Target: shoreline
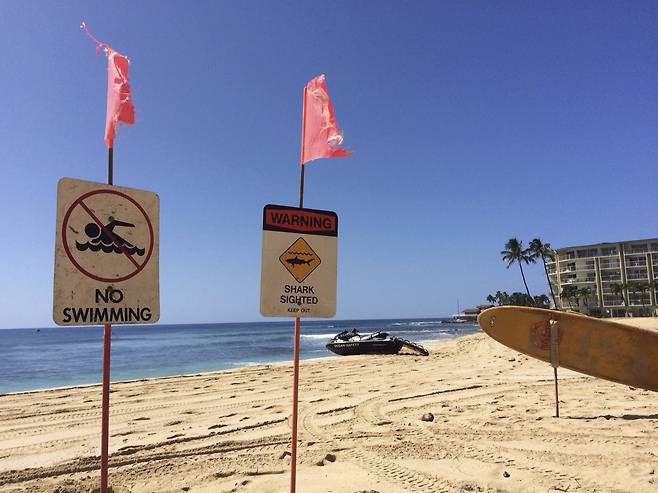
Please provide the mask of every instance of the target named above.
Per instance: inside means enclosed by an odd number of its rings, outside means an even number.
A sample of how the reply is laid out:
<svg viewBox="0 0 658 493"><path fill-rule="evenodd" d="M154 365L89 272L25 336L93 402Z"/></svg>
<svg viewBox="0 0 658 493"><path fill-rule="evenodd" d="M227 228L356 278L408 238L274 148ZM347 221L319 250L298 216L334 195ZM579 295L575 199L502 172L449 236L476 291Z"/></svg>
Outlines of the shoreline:
<svg viewBox="0 0 658 493"><path fill-rule="evenodd" d="M495 490L512 492L545 490L655 491L658 433L655 394L559 369L561 419L554 418L553 372L551 366L516 353L480 333L432 342L429 356L339 356L300 361L298 490L307 493L391 493ZM207 493L278 493L288 491L292 364L285 362L197 374L113 383L110 420L110 484L116 493L147 491ZM9 493L87 492L98 485L98 458L100 447L100 387L93 385L5 395L0 400L0 489ZM421 415L433 413L434 421L421 421Z"/></svg>
<svg viewBox="0 0 658 493"><path fill-rule="evenodd" d="M189 373L130 379L111 381L111 385L172 379L182 378L199 377L220 373L235 371L257 367L270 367L278 365L292 365L293 361L291 358L290 360L259 363L219 369ZM40 393L51 391L62 391L80 389L84 389L103 386L101 381L94 383L40 388L22 391L8 392L0 392L0 399L6 396ZM450 339L465 337L473 334L465 334L418 343L430 350L433 344L440 344L444 341ZM332 353L327 356L308 358L300 358L300 362L309 362L340 358L345 358L345 356L340 356Z"/></svg>
<svg viewBox="0 0 658 493"><path fill-rule="evenodd" d="M229 360L215 362L216 367L207 369L208 364L205 360L202 364L190 365L183 371L176 365L163 366L149 370L133 370L128 372L116 369L113 364L111 379L112 384L135 381L150 380L161 378L171 378L222 371L226 371L255 366L292 363L292 356L293 348L290 344L288 359L277 360L274 354L271 359L261 358L264 360L243 361L237 362ZM4 385L9 390L3 390L0 384L0 397L7 395L44 391L56 389L79 388L100 385L102 375L100 367L97 372L87 372L80 378L71 375L58 380L70 380L60 385L52 385L48 382L39 387L35 388L25 385L26 379L19 380L18 384L13 386L16 390L11 389L12 385ZM322 347L324 354L320 356L315 352L301 354L300 361L331 358L337 356L324 348L324 341ZM424 345L464 335L460 333L450 334L438 333L436 338L426 342L418 342ZM312 340L318 340L318 334L306 334L306 338ZM102 340L98 344L102 347ZM116 371L118 377L113 376ZM327 342L331 337L326 337ZM195 370L194 366L200 368ZM305 334L301 334L303 339Z"/></svg>
<svg viewBox="0 0 658 493"><path fill-rule="evenodd" d="M180 373L173 373L165 375L137 377L131 378L123 378L111 381L112 385L129 382L150 381L159 379L186 378L191 376L219 372L223 372L258 366L283 365L292 363L292 358L287 360L275 361L255 362L251 364L236 366L227 366L223 368L207 370L203 370ZM99 372L98 381L86 383L83 382L66 385L61 385L50 387L42 387L24 390L14 390L0 392L0 397L22 394L28 394L54 390L75 389L100 386L101 376ZM615 318L601 319L633 326L637 328L649 330L658 330L658 317L619 317ZM445 341L455 338L463 337L469 333L465 334L457 333L451 334L445 333L449 336L435 339L429 341L420 339L417 342L428 348L435 344L440 344ZM326 356L317 356L308 358L302 357L299 361L312 361L338 357L332 353ZM481 329L477 328L475 333L479 333ZM316 338L313 334L307 337Z"/></svg>

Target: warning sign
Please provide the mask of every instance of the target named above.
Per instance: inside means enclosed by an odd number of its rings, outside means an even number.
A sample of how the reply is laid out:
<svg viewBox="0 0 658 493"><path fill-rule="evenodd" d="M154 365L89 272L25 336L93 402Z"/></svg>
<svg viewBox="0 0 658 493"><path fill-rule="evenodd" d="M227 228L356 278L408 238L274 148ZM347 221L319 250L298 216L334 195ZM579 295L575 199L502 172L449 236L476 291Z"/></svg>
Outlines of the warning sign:
<svg viewBox="0 0 658 493"><path fill-rule="evenodd" d="M318 256L304 239L300 237L278 258L281 262L295 279L300 283L320 265L321 261Z"/></svg>
<svg viewBox="0 0 658 493"><path fill-rule="evenodd" d="M159 198L155 193L77 180L62 178L58 185L53 321L60 325L97 325L107 323L153 323L159 319L158 246Z"/></svg>
<svg viewBox="0 0 658 493"><path fill-rule="evenodd" d="M262 265L261 276L261 314L265 316L310 317L331 317L335 315L336 307L336 291L338 218L334 212L273 205L268 205L264 208Z"/></svg>

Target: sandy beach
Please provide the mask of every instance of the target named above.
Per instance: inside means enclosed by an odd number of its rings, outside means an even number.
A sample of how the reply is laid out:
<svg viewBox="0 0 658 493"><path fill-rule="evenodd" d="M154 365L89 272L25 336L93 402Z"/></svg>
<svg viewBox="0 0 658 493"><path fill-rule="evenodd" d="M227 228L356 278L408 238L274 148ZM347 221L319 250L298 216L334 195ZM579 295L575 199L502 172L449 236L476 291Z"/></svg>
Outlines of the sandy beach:
<svg viewBox="0 0 658 493"><path fill-rule="evenodd" d="M340 357L301 362L298 491L305 493L372 493L477 491L546 492L601 491L658 492L658 395L559 369L561 418L555 418L552 367L521 355L480 334L429 344L430 357L409 355ZM210 373L112 384L111 398L110 483L115 492L286 492L289 487L289 455L292 364L275 364ZM98 486L100 437L100 386L87 386L0 396L0 492L87 492ZM421 421L424 413L433 413L434 421Z"/></svg>

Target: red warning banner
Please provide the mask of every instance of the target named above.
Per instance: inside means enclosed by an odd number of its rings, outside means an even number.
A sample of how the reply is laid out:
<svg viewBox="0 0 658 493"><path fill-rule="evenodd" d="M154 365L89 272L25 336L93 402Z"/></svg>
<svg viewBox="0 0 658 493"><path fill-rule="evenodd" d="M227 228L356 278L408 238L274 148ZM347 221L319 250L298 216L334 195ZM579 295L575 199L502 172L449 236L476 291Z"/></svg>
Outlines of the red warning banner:
<svg viewBox="0 0 658 493"><path fill-rule="evenodd" d="M303 233L338 237L338 218L335 212L319 210L298 208L275 205L266 205L264 208L263 223L263 230L288 232Z"/></svg>

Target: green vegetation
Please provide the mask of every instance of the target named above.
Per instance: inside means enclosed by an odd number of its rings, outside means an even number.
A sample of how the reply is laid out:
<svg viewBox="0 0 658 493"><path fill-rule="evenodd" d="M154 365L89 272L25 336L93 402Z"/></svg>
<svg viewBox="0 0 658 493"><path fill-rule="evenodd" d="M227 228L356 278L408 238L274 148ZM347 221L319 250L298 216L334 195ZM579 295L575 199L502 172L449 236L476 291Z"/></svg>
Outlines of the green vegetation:
<svg viewBox="0 0 658 493"><path fill-rule="evenodd" d="M505 245L505 250L501 251L502 260L507 262L507 269L514 263L518 263L528 298L532 300L527 284L523 270L522 264L524 263L528 264L531 260L531 255L528 249L523 249L522 242L515 238L511 238Z"/></svg>
<svg viewBox="0 0 658 493"><path fill-rule="evenodd" d="M550 308L550 300L547 295L543 294L535 297L529 297L526 293L516 292L509 294L506 292L497 291L495 295L488 295L486 299L491 303L500 306L504 305L527 306L531 306L543 308Z"/></svg>
<svg viewBox="0 0 658 493"><path fill-rule="evenodd" d="M530 261L534 263L541 257L547 281L553 301L554 306L558 307L555 296L549 276L546 264L546 260L555 261L555 252L549 243L543 243L539 238L535 238L530 243L528 250L530 254Z"/></svg>
<svg viewBox="0 0 658 493"><path fill-rule="evenodd" d="M549 276L547 261L554 262L556 257L556 253L549 243L544 243L538 238L534 238L527 248L523 249L523 242L517 238L511 238L506 242L504 250L500 252L502 259L506 263L508 269L513 263L518 263L526 293L513 292L511 295L505 292L497 291L495 295L488 295L486 299L490 303L500 305L512 305L546 307L550 307L550 299L545 295L533 297L530 293L523 268L523 264L534 264L541 258L553 305L558 308L556 293L564 306L566 302L571 310L579 306L589 307L595 292L588 286L580 288L575 285L568 284L563 287L560 293L555 292ZM645 312L647 296L652 290L658 291L658 279L649 283L645 282L611 283L609 287L616 300L616 304L623 303L627 313L631 304L635 305L642 304L641 314Z"/></svg>
<svg viewBox="0 0 658 493"><path fill-rule="evenodd" d="M615 304L623 304L628 313L631 298L637 300L639 293L642 307L641 314L645 313L647 295L653 289L658 289L658 281L644 283L640 282L616 283L610 283L609 287L612 293L615 297ZM568 302L570 308L582 305L588 308L590 299L594 291L588 287L578 288L574 285L565 285L560 294L560 299Z"/></svg>
<svg viewBox="0 0 658 493"><path fill-rule="evenodd" d="M624 297L625 285L621 283L611 283L610 288L615 296L616 296L616 301L617 303L620 297L625 307L628 308L628 304L625 295Z"/></svg>
<svg viewBox="0 0 658 493"><path fill-rule="evenodd" d="M515 238L510 238L505 245L505 250L501 251L502 260L507 263L507 269L514 263L518 263L524 285L526 290L526 294L518 293L512 293L512 295L507 295L507 293L498 291L495 296L489 295L486 299L491 303L496 303L499 305L506 305L535 306L548 308L550 305L550 299L545 295L532 297L528 288L523 269L523 264L535 263L541 258L554 306L557 306L555 295L549 276L546 261L554 261L555 257L555 252L549 243L544 243L538 238L533 239L530 243L528 248L524 249L522 241Z"/></svg>

